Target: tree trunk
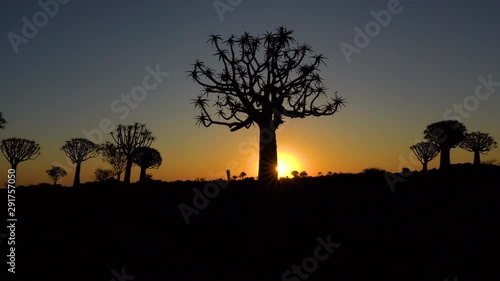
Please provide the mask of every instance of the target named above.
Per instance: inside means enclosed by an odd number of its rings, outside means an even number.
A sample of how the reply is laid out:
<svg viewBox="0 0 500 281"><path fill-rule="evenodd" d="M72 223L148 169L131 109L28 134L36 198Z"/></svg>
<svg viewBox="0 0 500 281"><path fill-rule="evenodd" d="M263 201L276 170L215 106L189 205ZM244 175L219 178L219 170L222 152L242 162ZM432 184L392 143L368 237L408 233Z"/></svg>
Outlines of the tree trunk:
<svg viewBox="0 0 500 281"><path fill-rule="evenodd" d="M130 184L131 170L133 162L132 158L131 158L127 160L126 168L125 171L124 182L128 184L129 182Z"/></svg>
<svg viewBox="0 0 500 281"><path fill-rule="evenodd" d="M121 173L117 173L117 181L120 181L121 175Z"/></svg>
<svg viewBox="0 0 500 281"><path fill-rule="evenodd" d="M475 151L474 154L474 165L480 165L481 163L480 159L480 155L479 151Z"/></svg>
<svg viewBox="0 0 500 281"><path fill-rule="evenodd" d="M278 162L277 153L277 149L276 132L275 128L261 127L260 130L260 138L259 142L260 146L259 157L259 161L258 182L259 188L270 187L274 187L277 183L278 176L277 167Z"/></svg>
<svg viewBox="0 0 500 281"><path fill-rule="evenodd" d="M145 181L146 179L146 167L141 167L140 178L139 180L141 183Z"/></svg>
<svg viewBox="0 0 500 281"><path fill-rule="evenodd" d="M441 169L446 168L450 166L450 148L442 148L440 154L440 165L439 169Z"/></svg>
<svg viewBox="0 0 500 281"><path fill-rule="evenodd" d="M277 165L278 161L277 156L276 130L272 128L260 128L260 141L259 162L258 181L256 193L256 219L254 231L255 231L255 243L254 252L256 261L262 271L267 271L266 266L272 267L273 261L277 256L278 250L278 243L280 219L276 204L276 196L278 181Z"/></svg>
<svg viewBox="0 0 500 281"><path fill-rule="evenodd" d="M428 165L427 166L428 162L424 162L423 164L423 168L422 171L427 171L428 169L427 167Z"/></svg>
<svg viewBox="0 0 500 281"><path fill-rule="evenodd" d="M74 180L73 187L78 187L76 186L80 185L80 174L81 166L81 162L77 162L75 174Z"/></svg>
<svg viewBox="0 0 500 281"><path fill-rule="evenodd" d="M15 171L14 173L16 181L17 183L18 172L17 174L17 169L18 163L12 164L11 162L11 168Z"/></svg>

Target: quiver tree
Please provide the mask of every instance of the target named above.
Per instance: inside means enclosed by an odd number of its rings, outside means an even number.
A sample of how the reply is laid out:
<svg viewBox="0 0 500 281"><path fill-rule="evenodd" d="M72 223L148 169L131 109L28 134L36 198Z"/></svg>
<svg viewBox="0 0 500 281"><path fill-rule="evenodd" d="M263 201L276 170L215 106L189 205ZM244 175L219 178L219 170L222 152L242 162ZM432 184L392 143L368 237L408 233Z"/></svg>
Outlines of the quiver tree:
<svg viewBox="0 0 500 281"><path fill-rule="evenodd" d="M467 133L465 139L460 143L460 147L465 150L474 153L474 164L477 165L481 164L480 158L480 154L486 154L497 147L497 143L492 136L487 133L482 133L478 131L478 132Z"/></svg>
<svg viewBox="0 0 500 281"><path fill-rule="evenodd" d="M37 143L35 141L21 138L9 138L1 141L0 149L5 157L8 161L13 169L17 172L17 167L19 163L24 161L36 159L40 154L40 145Z"/></svg>
<svg viewBox="0 0 500 281"><path fill-rule="evenodd" d="M1 111L0 114L0 129L4 129L6 123L7 123L5 119L4 120L3 115Z"/></svg>
<svg viewBox="0 0 500 281"><path fill-rule="evenodd" d="M65 152L67 156L71 160L73 164L76 164L75 176L74 178L73 187L79 186L80 182L80 176L81 166L82 162L95 157L99 154L100 147L91 141L83 138L74 138L67 141L60 149Z"/></svg>
<svg viewBox="0 0 500 281"><path fill-rule="evenodd" d="M344 103L344 99L339 97L329 98L321 78L318 73L320 64L324 63L325 56L314 54L310 46L305 44L299 45L292 35L293 31L280 27L273 33L269 32L262 36L255 37L245 32L241 37L231 36L225 41L218 35L211 35L209 41L215 50L215 55L222 64L222 69L218 73L200 61L194 62L194 68L189 75L197 83L203 87L203 91L193 103L195 108L200 110L200 114L196 118L196 124L208 127L212 125L228 126L231 132L257 124L260 131L260 145L258 178L260 184L273 185L279 176L276 168L278 163L277 156L276 129L284 122L284 117L295 118L303 118L309 116L323 116L335 114Z"/></svg>
<svg viewBox="0 0 500 281"><path fill-rule="evenodd" d="M140 124L136 122L132 125L118 125L116 129L110 133L117 146L125 156L127 160L125 170L124 183L130 183L131 170L133 162L133 158L135 153L138 148L143 147L148 147L152 144L155 139L152 134L152 132L147 129L145 124Z"/></svg>
<svg viewBox="0 0 500 281"><path fill-rule="evenodd" d="M136 150L133 158L133 162L138 165L141 169L139 181L143 182L147 179L146 170L154 168L155 169L159 168L162 162L161 154L156 149L148 147L141 147Z"/></svg>
<svg viewBox="0 0 500 281"><path fill-rule="evenodd" d="M118 146L110 142L105 142L101 147L101 153L103 157L103 160L110 164L112 167L114 175L116 175L118 181L120 181L121 175L125 169L127 161L126 155L122 152Z"/></svg>
<svg viewBox="0 0 500 281"><path fill-rule="evenodd" d="M67 172L62 168L58 166L51 166L51 169L46 170L47 175L53 180L53 184L56 185L58 180L67 175Z"/></svg>
<svg viewBox="0 0 500 281"><path fill-rule="evenodd" d="M422 142L420 142L410 147L410 148L414 153L419 161L422 163L423 167L422 171L427 171L427 164L439 154L439 150L438 149L433 143L426 141Z"/></svg>
<svg viewBox="0 0 500 281"><path fill-rule="evenodd" d="M466 128L461 122L454 120L445 120L428 125L424 132L425 139L438 147L440 154L440 169L450 166L450 150L454 148L460 144L464 139L467 132Z"/></svg>

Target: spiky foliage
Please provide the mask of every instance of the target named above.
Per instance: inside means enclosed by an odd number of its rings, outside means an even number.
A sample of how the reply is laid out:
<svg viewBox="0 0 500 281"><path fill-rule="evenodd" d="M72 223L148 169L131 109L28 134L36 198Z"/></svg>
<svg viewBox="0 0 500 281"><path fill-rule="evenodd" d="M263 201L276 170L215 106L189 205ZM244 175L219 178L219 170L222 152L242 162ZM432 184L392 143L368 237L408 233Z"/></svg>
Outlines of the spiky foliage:
<svg viewBox="0 0 500 281"><path fill-rule="evenodd" d="M155 138L150 130L146 128L146 125L135 122L133 125L118 125L113 132L111 132L112 139L113 139L119 149L125 154L127 161L125 169L124 183L130 183L131 170L133 162L133 158L137 149L141 147L148 147L154 142Z"/></svg>
<svg viewBox="0 0 500 281"><path fill-rule="evenodd" d="M3 114L4 113L0 112L0 129L4 129L5 128L5 124L8 122L4 119Z"/></svg>
<svg viewBox="0 0 500 281"><path fill-rule="evenodd" d="M73 164L76 164L75 176L74 178L73 187L79 186L80 182L80 174L81 166L82 162L95 157L99 155L100 148L98 145L89 140L82 138L72 138L65 143L61 148L71 160Z"/></svg>
<svg viewBox="0 0 500 281"><path fill-rule="evenodd" d="M1 141L0 149L5 157L11 165L12 169L16 170L17 174L17 168L18 164L25 161L32 160L36 159L40 154L40 146L36 141L20 138L9 138Z"/></svg>
<svg viewBox="0 0 500 281"><path fill-rule="evenodd" d="M275 131L285 118L304 118L308 116L323 116L335 114L345 103L344 99L338 96L328 97L322 79L319 74L319 67L327 59L322 55L315 54L308 44L298 44L293 36L293 31L280 26L275 32L269 32L261 36L253 36L246 32L241 37L231 36L225 41L218 35L211 35L208 41L215 50L214 54L222 65L222 69L218 72L201 61L195 61L193 70L188 73L192 80L203 87L203 91L193 102L194 108L200 110L200 114L196 117L196 125L208 127L215 124L229 127L232 132L256 124L266 133L267 142L261 141L263 148L260 153L259 166L259 182L277 179L277 159Z"/></svg>
<svg viewBox="0 0 500 281"><path fill-rule="evenodd" d="M147 179L146 169L158 169L162 162L162 158L160 152L153 148L147 147L141 147L136 150L133 158L133 162L138 165L141 169L140 177L139 181L143 182Z"/></svg>
<svg viewBox="0 0 500 281"><path fill-rule="evenodd" d="M441 154L440 157L440 169L448 167L450 164L450 150L454 148L460 144L464 139L467 132L465 125L458 121L454 120L445 120L428 125L424 132L424 136L426 140L432 143L437 146Z"/></svg>
<svg viewBox="0 0 500 281"><path fill-rule="evenodd" d="M125 171L127 160L126 156L120 149L117 145L107 141L101 147L101 154L103 157L103 161L105 161L111 165L113 170L113 174L116 175L118 181L120 181L121 174Z"/></svg>
<svg viewBox="0 0 500 281"><path fill-rule="evenodd" d="M423 167L422 171L427 171L427 164L432 160L439 154L439 150L438 147L431 142L427 141L423 141L416 144L410 147L410 148L414 153L419 161L422 163Z"/></svg>
<svg viewBox="0 0 500 281"><path fill-rule="evenodd" d="M474 164L478 165L481 164L480 154L486 154L497 147L497 143L492 136L487 133L483 133L478 131L466 134L465 139L460 143L460 147L465 150L474 153Z"/></svg>

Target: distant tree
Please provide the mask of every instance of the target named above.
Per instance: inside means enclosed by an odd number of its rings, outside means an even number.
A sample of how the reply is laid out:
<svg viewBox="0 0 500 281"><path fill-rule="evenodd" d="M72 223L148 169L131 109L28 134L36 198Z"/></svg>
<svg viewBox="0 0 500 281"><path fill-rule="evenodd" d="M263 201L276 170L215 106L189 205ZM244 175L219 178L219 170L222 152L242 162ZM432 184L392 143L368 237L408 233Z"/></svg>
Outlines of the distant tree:
<svg viewBox="0 0 500 281"><path fill-rule="evenodd" d="M150 131L147 129L145 124L140 124L136 122L132 125L118 125L116 129L111 133L112 138L120 149L125 155L127 160L125 171L124 183L130 183L131 170L133 162L134 155L137 149L144 147L148 147L152 144L155 139Z"/></svg>
<svg viewBox="0 0 500 281"><path fill-rule="evenodd" d="M238 176L237 175L233 175L232 178L233 180L237 180Z"/></svg>
<svg viewBox="0 0 500 281"><path fill-rule="evenodd" d="M302 177L308 177L308 173L305 171L301 171L303 172L300 172L299 176Z"/></svg>
<svg viewBox="0 0 500 281"><path fill-rule="evenodd" d="M440 169L450 166L450 150L454 148L460 144L465 138L467 131L466 127L458 121L454 120L445 120L428 125L424 132L425 139L430 142L437 146L441 154L440 157Z"/></svg>
<svg viewBox="0 0 500 281"><path fill-rule="evenodd" d="M116 175L118 181L120 181L121 175L124 171L126 166L127 160L126 156L117 145L107 141L107 142L103 144L100 148L103 159L105 161L111 165L114 173L112 174Z"/></svg>
<svg viewBox="0 0 500 281"><path fill-rule="evenodd" d="M227 171L226 169L227 181L230 181L231 175L229 168Z"/></svg>
<svg viewBox="0 0 500 281"><path fill-rule="evenodd" d="M7 122L4 118L3 115L2 111L1 113L0 111L0 129L4 129L5 125Z"/></svg>
<svg viewBox="0 0 500 281"><path fill-rule="evenodd" d="M242 180L248 175L244 172L242 172L239 174L239 178Z"/></svg>
<svg viewBox="0 0 500 281"><path fill-rule="evenodd" d="M291 172L291 175L295 178L297 178L299 176L299 172L295 170Z"/></svg>
<svg viewBox="0 0 500 281"><path fill-rule="evenodd" d="M112 170L100 168L96 168L94 172L94 177L96 181L102 183L106 181L108 179L113 177L114 176L114 172Z"/></svg>
<svg viewBox="0 0 500 281"><path fill-rule="evenodd" d="M410 147L410 148L414 153L419 161L422 163L423 167L422 171L427 171L427 164L432 160L439 154L439 150L438 147L431 142L427 141L423 141L416 144Z"/></svg>
<svg viewBox="0 0 500 281"><path fill-rule="evenodd" d="M196 177L194 181L197 182L205 182L206 180L206 178L202 177L200 178L199 176L197 179Z"/></svg>
<svg viewBox="0 0 500 281"><path fill-rule="evenodd" d="M243 128L249 128L254 124L258 125L260 132L259 168L258 175L259 185L274 185L278 178L277 165L278 167L276 131L285 118L304 118L308 116L321 116L334 115L344 104L344 99L340 97L328 98L322 79L319 74L319 67L325 60L325 56L314 54L311 47L306 44L299 45L292 35L293 31L280 26L274 33L269 32L258 38L246 33L239 37L232 35L225 41L218 35L211 35L209 41L216 50L214 54L223 65L220 74L197 59L194 64L194 68L189 75L198 84L203 87L203 93L193 102L195 109L199 108L201 112L197 117L197 125L208 127L215 124L229 127L232 132ZM212 105L215 111L209 112Z"/></svg>
<svg viewBox="0 0 500 281"><path fill-rule="evenodd" d="M137 164L141 169L139 182L144 182L146 179L146 170L154 168L155 169L159 168L162 162L162 158L160 154L156 149L148 147L140 147L135 150L133 158L133 163Z"/></svg>
<svg viewBox="0 0 500 281"><path fill-rule="evenodd" d="M145 177L145 181L153 181L153 175L148 173L147 173Z"/></svg>
<svg viewBox="0 0 500 281"><path fill-rule="evenodd" d="M67 175L67 172L62 168L58 166L51 166L51 169L46 170L46 172L51 179L53 180L53 184L56 185L58 180Z"/></svg>
<svg viewBox="0 0 500 281"><path fill-rule="evenodd" d="M323 176L323 173L322 172L318 172L317 176L319 177Z"/></svg>
<svg viewBox="0 0 500 281"><path fill-rule="evenodd" d="M21 138L9 138L1 141L0 149L5 157L8 161L13 169L17 172L17 167L20 162L36 159L40 154L40 145L37 143L35 141Z"/></svg>
<svg viewBox="0 0 500 281"><path fill-rule="evenodd" d="M99 155L100 147L91 141L83 138L74 138L67 141L61 148L71 160L73 164L76 164L76 168L73 186L74 188L80 184L80 176L81 166L82 162L95 157Z"/></svg>
<svg viewBox="0 0 500 281"><path fill-rule="evenodd" d="M497 147L497 143L492 136L487 133L483 133L478 131L478 132L467 133L465 139L460 143L460 147L465 150L474 153L474 164L477 165L481 164L480 158L480 154L486 154Z"/></svg>
<svg viewBox="0 0 500 281"><path fill-rule="evenodd" d="M327 176L331 176L334 174L330 171L328 171L327 174Z"/></svg>

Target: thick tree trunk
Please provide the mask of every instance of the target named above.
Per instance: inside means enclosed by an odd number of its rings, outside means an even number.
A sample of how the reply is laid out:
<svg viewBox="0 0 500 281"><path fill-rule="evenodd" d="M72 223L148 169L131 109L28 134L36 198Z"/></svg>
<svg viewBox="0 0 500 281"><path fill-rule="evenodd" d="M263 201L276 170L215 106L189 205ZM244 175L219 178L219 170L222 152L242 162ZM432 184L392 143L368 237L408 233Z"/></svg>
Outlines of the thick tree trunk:
<svg viewBox="0 0 500 281"><path fill-rule="evenodd" d="M440 154L440 165L439 169L441 169L446 168L450 166L450 148L442 148Z"/></svg>
<svg viewBox="0 0 500 281"><path fill-rule="evenodd" d="M140 177L139 181L142 182L144 182L146 179L146 167L141 167Z"/></svg>
<svg viewBox="0 0 500 281"><path fill-rule="evenodd" d="M130 183L131 171L132 166L133 162L131 157L130 159L127 160L127 162L125 171L124 182L126 183Z"/></svg>
<svg viewBox="0 0 500 281"><path fill-rule="evenodd" d="M423 168L422 171L427 171L428 169L427 165L428 167L428 162L424 162L423 164Z"/></svg>
<svg viewBox="0 0 500 281"><path fill-rule="evenodd" d="M480 155L479 151L475 151L474 154L474 165L480 165L481 163L480 159Z"/></svg>
<svg viewBox="0 0 500 281"><path fill-rule="evenodd" d="M80 174L81 166L81 162L77 162L75 173L74 181L73 183L73 187L78 187L76 186L80 185Z"/></svg>
<svg viewBox="0 0 500 281"><path fill-rule="evenodd" d="M268 187L272 187L276 185L278 177L277 166L278 162L277 153L277 148L276 133L275 128L264 128L260 127L260 138L259 142L260 146L259 157L259 161L258 182L259 188Z"/></svg>
<svg viewBox="0 0 500 281"><path fill-rule="evenodd" d="M278 200L276 200L278 195L276 190L278 183L277 162L278 164L277 153L276 130L272 128L260 128L260 141L259 164L258 181L256 193L256 209L255 238L255 245L254 249L256 262L261 270L265 271L272 267L273 262L276 258L279 251L278 246L280 223L280 216L276 204Z"/></svg>

